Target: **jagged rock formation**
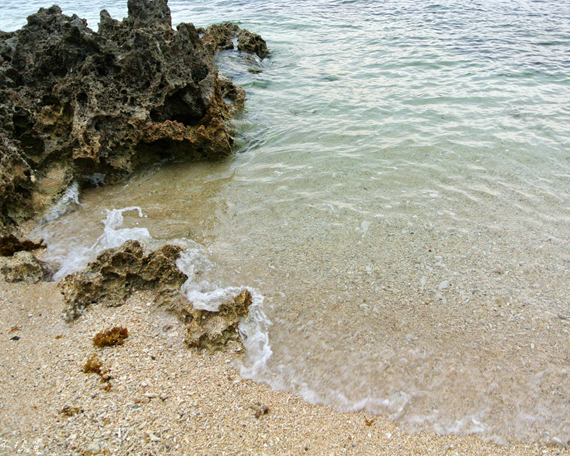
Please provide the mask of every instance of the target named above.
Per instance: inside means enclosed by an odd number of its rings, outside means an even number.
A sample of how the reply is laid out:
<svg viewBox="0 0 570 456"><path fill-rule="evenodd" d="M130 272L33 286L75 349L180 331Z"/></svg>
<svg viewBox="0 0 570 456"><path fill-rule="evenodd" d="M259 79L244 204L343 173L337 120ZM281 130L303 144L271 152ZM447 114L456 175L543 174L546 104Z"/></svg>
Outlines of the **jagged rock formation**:
<svg viewBox="0 0 570 456"><path fill-rule="evenodd" d="M38 259L29 251L20 251L8 258L0 259L0 271L7 282L20 282L35 283L46 280L50 280L55 270L50 264Z"/></svg>
<svg viewBox="0 0 570 456"><path fill-rule="evenodd" d="M240 337L238 327L240 320L246 317L252 301L251 293L245 288L233 299L221 304L217 312L194 309L192 304L180 292L181 286L189 278L177 268L176 263L182 248L174 245L167 245L153 252L146 254L143 245L137 241L127 241L121 247L104 251L82 271L69 275L60 282L59 286L67 306L64 317L68 322L79 317L88 306L95 304L114 306L122 306L133 292L141 290L152 290L155 296L155 304L177 315L187 326L186 342L189 346L211 350L222 348L230 341L239 341Z"/></svg>
<svg viewBox="0 0 570 456"><path fill-rule="evenodd" d="M237 40L237 47L239 51L255 54L261 59L265 58L269 52L266 43L260 35L252 33L230 22L223 22L225 23L211 25L206 29L198 29L202 36L202 41L210 53L213 53L224 50L235 49L234 40Z"/></svg>
<svg viewBox="0 0 570 456"><path fill-rule="evenodd" d="M259 34L252 33L245 29L241 29L238 38L238 50L245 52L253 53L257 55L260 59L264 59L269 53L266 43Z"/></svg>
<svg viewBox="0 0 570 456"><path fill-rule="evenodd" d="M78 317L89 306L96 303L111 306L121 306L134 291L145 290L152 290L155 294L155 304L168 304L180 297L180 288L187 278L176 266L176 261L182 249L178 246L168 245L146 255L143 245L137 241L127 241L121 247L104 251L82 271L68 275L58 284L67 306L64 316L66 320L70 321Z"/></svg>
<svg viewBox="0 0 570 456"><path fill-rule="evenodd" d="M76 16L64 16L58 6L43 9L28 18L28 24L19 31L8 33L0 32L0 231L7 232L21 222L46 209L75 179L83 185L100 182L103 175L106 183L119 181L141 166L167 158L218 159L231 153L232 141L227 121L244 101L243 91L220 77L213 63L213 48L204 45L194 25L182 23L173 31L167 0L128 0L128 17L122 21L113 20L105 10L101 13L98 33L87 27L86 21ZM264 55L258 36L240 31L238 35L242 48Z"/></svg>
<svg viewBox="0 0 570 456"><path fill-rule="evenodd" d="M252 296L248 289L244 289L232 300L225 303L221 304L217 312L193 309L186 313L188 322L187 327L187 336L185 340L186 344L191 347L205 348L211 350L215 350L224 346L230 341L239 341L240 337L238 325L240 321L248 315L249 307L252 302Z"/></svg>

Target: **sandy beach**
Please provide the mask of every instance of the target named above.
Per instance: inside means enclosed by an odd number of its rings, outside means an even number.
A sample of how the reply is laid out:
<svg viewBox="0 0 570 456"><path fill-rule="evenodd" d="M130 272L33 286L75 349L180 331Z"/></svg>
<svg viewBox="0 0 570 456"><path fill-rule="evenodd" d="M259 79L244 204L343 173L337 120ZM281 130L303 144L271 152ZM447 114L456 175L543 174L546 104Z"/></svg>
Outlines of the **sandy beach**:
<svg viewBox="0 0 570 456"><path fill-rule="evenodd" d="M555 455L570 454L567 450L559 447L532 445L499 446L481 441L475 436L442 436L426 433L409 435L400 431L396 425L379 416L374 417L364 413L342 413L323 406L309 404L287 392L273 391L265 385L241 379L234 365L239 362L241 348L237 345L213 354L188 349L184 344L184 327L173 317L152 307L150 294L138 293L121 307L93 306L73 324L65 323L60 316L65 305L55 283L13 284L2 282L0 304L0 341L2 357L0 366L0 454L67 455L121 454L152 455L308 454L325 455L347 454L362 455ZM115 326L127 327L130 335L121 346L97 348L92 345L96 333ZM112 380L102 383L100 375L83 373L85 362L95 353L102 364L102 369Z"/></svg>

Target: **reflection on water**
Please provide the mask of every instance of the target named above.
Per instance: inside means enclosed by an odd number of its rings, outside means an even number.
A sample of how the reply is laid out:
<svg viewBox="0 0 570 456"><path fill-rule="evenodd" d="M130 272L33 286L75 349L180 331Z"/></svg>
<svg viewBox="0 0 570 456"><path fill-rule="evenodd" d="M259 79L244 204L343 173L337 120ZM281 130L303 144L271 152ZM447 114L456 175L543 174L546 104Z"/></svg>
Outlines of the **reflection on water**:
<svg viewBox="0 0 570 456"><path fill-rule="evenodd" d="M90 245L101 235L106 209L139 206L147 217L125 212L126 228L145 227L155 239L189 238L207 247L221 279L227 285L249 284L264 294L264 309L273 324L268 330L272 353L267 363L249 364L246 374L279 388L292 389L311 401L328 403L347 410L363 408L388 415L410 430L429 429L439 432L476 433L496 441L535 440L562 442L570 441L570 306L570 154L570 62L570 5L566 2L472 2L462 6L448 0L435 4L404 1L254 2L235 1L191 2L172 0L173 18L203 25L229 19L265 36L274 54L253 73L237 54L220 55L220 70L247 89L247 112L235 123L240 147L235 157L223 163L175 165L133 179L127 185L95 190L81 196L83 207L43 226L54 251ZM74 6L96 17L93 4Z"/></svg>

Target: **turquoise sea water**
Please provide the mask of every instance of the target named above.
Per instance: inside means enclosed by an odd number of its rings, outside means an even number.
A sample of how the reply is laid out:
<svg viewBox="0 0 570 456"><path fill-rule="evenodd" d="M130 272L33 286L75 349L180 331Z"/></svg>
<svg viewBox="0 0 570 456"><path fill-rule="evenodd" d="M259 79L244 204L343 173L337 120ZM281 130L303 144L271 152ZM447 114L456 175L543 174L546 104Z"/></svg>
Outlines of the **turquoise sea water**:
<svg viewBox="0 0 570 456"><path fill-rule="evenodd" d="M235 52L222 53L217 60L222 73L247 89L247 109L235 126L239 145L235 157L222 163L169 166L137 177L126 186L110 187L81 196L82 208L43 227L54 258L68 258L101 236L105 209L139 206L147 217L124 213L127 227L145 228L155 239L193 239L208 251L220 284L254 286L264 297L263 310L272 323L267 332L271 354L251 351L242 373L277 388L293 390L310 401L326 403L344 410L365 409L392 417L408 430L428 429L441 433L474 433L499 442L522 440L567 443L570 436L570 2L489 0L468 2L356 1L287 1L170 1L174 22L194 22L198 27L230 19L266 38L273 55L264 62L252 62ZM106 8L117 19L126 15L126 7L113 2L59 2L66 14L76 13L96 28L99 9ZM45 4L7 0L0 4L0 29L11 30L24 25L26 16ZM76 243L68 238L81 229Z"/></svg>

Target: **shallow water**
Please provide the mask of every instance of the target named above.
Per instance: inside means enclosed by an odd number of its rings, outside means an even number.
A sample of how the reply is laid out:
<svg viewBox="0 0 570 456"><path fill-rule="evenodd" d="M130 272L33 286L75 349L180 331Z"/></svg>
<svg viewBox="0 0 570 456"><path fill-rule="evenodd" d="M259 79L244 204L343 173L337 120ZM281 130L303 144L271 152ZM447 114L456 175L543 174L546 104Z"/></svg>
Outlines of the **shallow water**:
<svg viewBox="0 0 570 456"><path fill-rule="evenodd" d="M440 433L474 433L499 442L522 440L567 443L570 439L570 79L570 3L545 1L412 2L320 1L287 2L170 2L175 22L188 21L200 26L231 19L264 36L273 52L269 61L252 63L232 51L219 56L220 69L248 91L247 112L235 123L239 146L235 157L219 164L174 164L139 175L126 185L84 193L76 210L43 226L52 257L72 260L100 239L107 210L138 205L145 215L125 211L125 227L144 229L156 240L191 239L208 251L220 286L249 285L264 295L263 308L272 323L268 332L271 351L252 350L242 373L278 388L292 389L310 401L327 403L346 410L364 409L389 415L408 430L430 429ZM0 6L0 29L16 29L40 3L7 1ZM94 25L103 6L118 18L127 12L109 2L60 2L66 13L76 12Z"/></svg>

